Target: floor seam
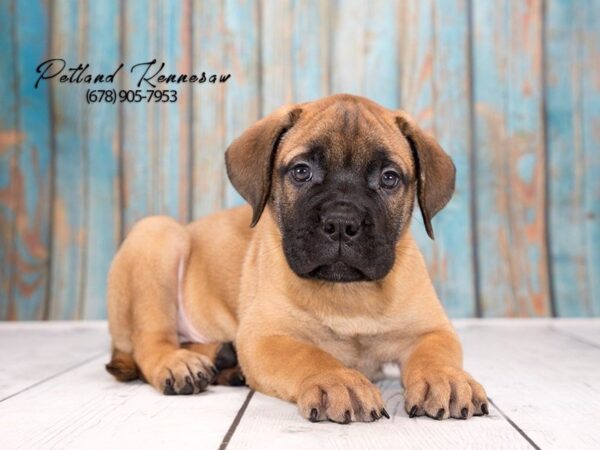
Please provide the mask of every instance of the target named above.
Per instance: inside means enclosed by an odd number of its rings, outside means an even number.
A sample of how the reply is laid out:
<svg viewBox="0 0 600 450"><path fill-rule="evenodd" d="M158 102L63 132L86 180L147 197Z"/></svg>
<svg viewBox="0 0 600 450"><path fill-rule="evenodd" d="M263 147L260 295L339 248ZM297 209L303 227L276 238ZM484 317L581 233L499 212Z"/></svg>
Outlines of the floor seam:
<svg viewBox="0 0 600 450"><path fill-rule="evenodd" d="M7 396L0 399L0 403L10 399L33 388L41 385L60 376L65 374L86 364L107 354L104 349L103 351L96 354L72 366L70 366L54 374L36 382Z"/></svg>
<svg viewBox="0 0 600 450"><path fill-rule="evenodd" d="M551 325L551 330L554 331L563 336L568 337L578 342L592 347L596 349L600 349L600 345L594 342L588 340L579 336L573 334L566 330L552 326Z"/></svg>
<svg viewBox="0 0 600 450"><path fill-rule="evenodd" d="M225 435L219 447L219 450L225 450L229 444L249 404L255 392L254 390L250 390L245 400Z"/></svg>
<svg viewBox="0 0 600 450"><path fill-rule="evenodd" d="M536 450L542 450L518 425L506 414L502 411L492 399L488 397L488 400L506 421Z"/></svg>

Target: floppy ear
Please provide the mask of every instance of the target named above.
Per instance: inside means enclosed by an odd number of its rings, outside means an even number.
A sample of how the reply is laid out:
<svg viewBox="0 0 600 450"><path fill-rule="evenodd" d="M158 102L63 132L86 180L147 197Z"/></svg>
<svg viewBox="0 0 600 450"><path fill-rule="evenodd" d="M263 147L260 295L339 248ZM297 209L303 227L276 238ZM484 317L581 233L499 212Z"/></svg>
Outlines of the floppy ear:
<svg viewBox="0 0 600 450"><path fill-rule="evenodd" d="M417 182L417 197L426 230L430 238L434 240L434 234L430 219L446 205L453 195L455 184L455 167L451 159L444 151L434 138L427 134L416 125L410 116L404 113L400 113L396 117L396 122L400 130L409 142L414 160Z"/></svg>
<svg viewBox="0 0 600 450"><path fill-rule="evenodd" d="M295 123L303 110L292 105L287 105L260 120L250 127L240 136L233 141L226 151L225 158L227 173L230 180L235 188L241 195L253 208L253 214L251 227L255 226L259 220L268 200L271 188L271 177L277 149L284 135Z"/></svg>

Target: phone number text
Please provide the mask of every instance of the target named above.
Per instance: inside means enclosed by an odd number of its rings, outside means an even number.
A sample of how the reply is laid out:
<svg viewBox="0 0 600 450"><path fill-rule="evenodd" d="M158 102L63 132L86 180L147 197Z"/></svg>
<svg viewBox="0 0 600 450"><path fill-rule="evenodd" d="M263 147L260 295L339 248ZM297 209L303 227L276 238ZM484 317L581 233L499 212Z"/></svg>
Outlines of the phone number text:
<svg viewBox="0 0 600 450"><path fill-rule="evenodd" d="M113 89L105 90L96 90L88 89L86 93L86 100L88 104L95 103L122 103L126 102L131 103L149 102L160 103L170 103L177 102L177 90L118 90Z"/></svg>

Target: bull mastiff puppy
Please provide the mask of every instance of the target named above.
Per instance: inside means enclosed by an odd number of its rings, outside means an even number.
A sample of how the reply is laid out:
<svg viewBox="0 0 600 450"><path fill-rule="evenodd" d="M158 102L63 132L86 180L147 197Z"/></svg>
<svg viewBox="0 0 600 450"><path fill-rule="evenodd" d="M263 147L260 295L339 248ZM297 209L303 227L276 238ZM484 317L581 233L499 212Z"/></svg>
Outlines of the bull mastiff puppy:
<svg viewBox="0 0 600 450"><path fill-rule="evenodd" d="M225 153L228 177L249 205L217 213L184 226L167 217L149 217L136 224L114 258L109 277L108 304L113 356L106 368L121 381L141 377L164 394L189 394L203 391L219 370L236 364L225 343L235 342L241 369L250 388L297 404L301 415L311 421L368 422L387 416L379 389L371 382L381 374L382 363L398 363L405 391L405 408L410 417L425 415L438 419L469 417L488 413L486 391L462 367L461 345L435 293L409 226L416 197L428 235L433 238L431 218L444 207L454 193L455 169L451 160L434 139L423 132L405 112L389 110L365 98L339 94L313 102L285 106L254 124L232 143Z"/></svg>

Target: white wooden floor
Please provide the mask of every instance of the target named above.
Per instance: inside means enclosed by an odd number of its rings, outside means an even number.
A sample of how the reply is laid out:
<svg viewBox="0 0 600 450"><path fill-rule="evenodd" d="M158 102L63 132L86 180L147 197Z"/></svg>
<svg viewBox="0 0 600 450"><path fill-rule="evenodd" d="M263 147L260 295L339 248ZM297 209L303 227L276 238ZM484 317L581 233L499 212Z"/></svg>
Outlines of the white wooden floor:
<svg viewBox="0 0 600 450"><path fill-rule="evenodd" d="M464 345L466 368L486 386L491 402L490 415L465 421L449 420L440 422L425 418L409 419L402 408L403 396L399 382L391 378L380 383L392 418L371 424L340 425L329 423L309 423L297 414L295 406L242 388L214 387L199 396L163 396L141 382L118 383L103 369L108 357L108 336L106 323L0 323L0 449L33 448L111 448L282 449L330 448L347 450L364 449L438 448L443 449L487 448L600 448L600 320L496 320L484 321L468 320L455 322Z"/></svg>

